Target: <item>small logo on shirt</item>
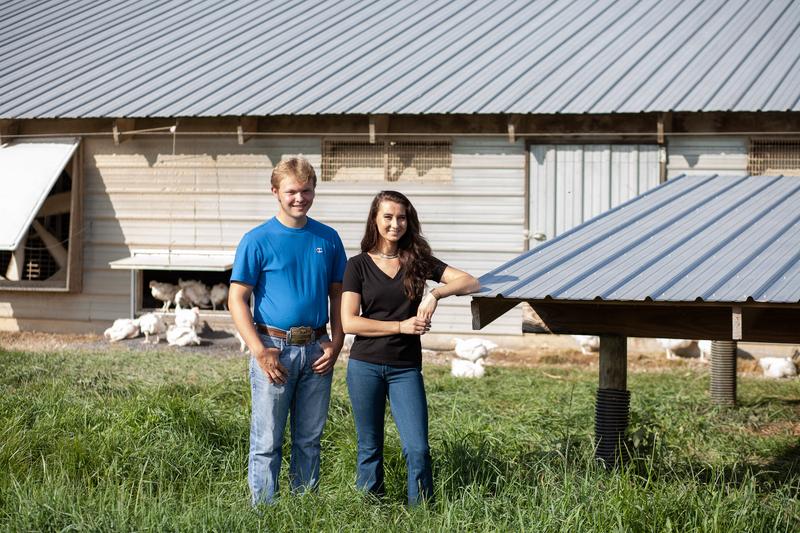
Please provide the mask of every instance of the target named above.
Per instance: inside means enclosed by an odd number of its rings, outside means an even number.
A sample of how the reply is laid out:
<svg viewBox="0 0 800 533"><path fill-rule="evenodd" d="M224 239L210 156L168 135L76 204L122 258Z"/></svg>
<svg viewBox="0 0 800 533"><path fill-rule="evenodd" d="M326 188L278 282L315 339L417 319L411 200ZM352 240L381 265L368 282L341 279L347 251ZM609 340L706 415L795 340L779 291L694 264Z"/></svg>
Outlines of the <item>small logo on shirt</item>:
<svg viewBox="0 0 800 533"><path fill-rule="evenodd" d="M315 250L316 253L318 254L322 254L323 252L323 248L319 247L318 246Z"/></svg>

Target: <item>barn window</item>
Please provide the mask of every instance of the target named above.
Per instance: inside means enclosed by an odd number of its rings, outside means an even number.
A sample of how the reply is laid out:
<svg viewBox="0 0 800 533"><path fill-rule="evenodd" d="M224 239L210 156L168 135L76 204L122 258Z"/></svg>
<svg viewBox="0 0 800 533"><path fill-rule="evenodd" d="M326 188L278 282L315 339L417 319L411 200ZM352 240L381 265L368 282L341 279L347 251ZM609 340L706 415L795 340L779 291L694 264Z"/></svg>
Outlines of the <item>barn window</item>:
<svg viewBox="0 0 800 533"><path fill-rule="evenodd" d="M800 176L800 137L793 138L751 138L748 156L748 173L755 175L780 175Z"/></svg>
<svg viewBox="0 0 800 533"><path fill-rule="evenodd" d="M372 143L365 139L345 139L323 140L322 155L322 181L404 181L452 181L452 141L447 139L397 139L385 138Z"/></svg>
<svg viewBox="0 0 800 533"><path fill-rule="evenodd" d="M0 228L0 290L68 292L80 292L81 276L80 254L82 229L81 225L80 164L79 138L58 138L35 141L16 141L0 146L0 173L2 177L3 193L0 197L0 208L4 222Z"/></svg>

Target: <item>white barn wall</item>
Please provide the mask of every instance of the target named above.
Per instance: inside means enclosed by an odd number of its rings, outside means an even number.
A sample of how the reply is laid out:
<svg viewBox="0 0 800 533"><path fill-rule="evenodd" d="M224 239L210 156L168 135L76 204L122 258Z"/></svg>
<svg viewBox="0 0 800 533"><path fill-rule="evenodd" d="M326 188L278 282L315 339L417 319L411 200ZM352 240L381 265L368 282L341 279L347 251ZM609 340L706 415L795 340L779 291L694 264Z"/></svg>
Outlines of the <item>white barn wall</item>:
<svg viewBox="0 0 800 533"><path fill-rule="evenodd" d="M320 169L320 138L255 138L240 146L234 138L178 138L174 157L170 137L139 137L115 147L110 138L84 139L84 234L83 291L79 294L25 293L6 292L0 299L0 329L39 329L49 331L102 331L111 320L129 314L129 272L110 270L108 262L128 256L132 249L153 248L234 250L243 233L275 213L275 204L267 186L273 164L285 155L301 153ZM320 183L312 216L338 229L350 256L357 252L370 199L381 188L395 188L408 195L420 213L424 231L438 257L478 276L523 252L525 165L524 143L500 138L453 139L453 180L449 182ZM469 297L443 300L431 333L471 333ZM515 310L481 333L519 334L521 313Z"/></svg>
<svg viewBox="0 0 800 533"><path fill-rule="evenodd" d="M737 136L672 136L667 139L668 157L667 164L668 178L673 178L682 174L695 175L702 175L711 173L737 175L747 174L748 152L748 138Z"/></svg>

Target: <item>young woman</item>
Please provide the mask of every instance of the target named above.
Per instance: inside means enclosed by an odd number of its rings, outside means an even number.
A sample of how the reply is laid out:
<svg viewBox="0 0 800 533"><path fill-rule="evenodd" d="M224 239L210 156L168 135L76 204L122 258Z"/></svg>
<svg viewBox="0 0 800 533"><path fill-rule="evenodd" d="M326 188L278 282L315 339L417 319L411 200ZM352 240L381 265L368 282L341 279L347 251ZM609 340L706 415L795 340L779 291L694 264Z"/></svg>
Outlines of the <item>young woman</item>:
<svg viewBox="0 0 800 533"><path fill-rule="evenodd" d="M477 279L436 259L421 232L416 211L404 194L394 191L381 191L372 201L361 246L362 253L349 259L344 273L341 318L344 331L356 335L350 354L347 372L347 381L358 438L357 487L377 495L384 494L383 448L385 403L388 396L392 414L399 433L408 471L408 501L411 506L433 496L433 487L428 439L428 414L421 370L421 349L420 336L430 330L431 318L441 298L475 292L480 288ZM426 280L444 283L425 294Z"/></svg>

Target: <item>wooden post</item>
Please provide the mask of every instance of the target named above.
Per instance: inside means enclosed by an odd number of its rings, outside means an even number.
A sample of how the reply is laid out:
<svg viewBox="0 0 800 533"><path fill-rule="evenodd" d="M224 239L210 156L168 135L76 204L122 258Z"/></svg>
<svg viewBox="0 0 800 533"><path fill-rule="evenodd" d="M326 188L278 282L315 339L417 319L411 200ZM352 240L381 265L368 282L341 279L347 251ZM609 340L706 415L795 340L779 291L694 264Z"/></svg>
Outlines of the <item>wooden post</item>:
<svg viewBox="0 0 800 533"><path fill-rule="evenodd" d="M608 467L627 459L627 454L623 444L629 419L630 393L626 390L627 382L627 337L618 335L600 335L599 386L597 393L595 428L596 449L595 457Z"/></svg>
<svg viewBox="0 0 800 533"><path fill-rule="evenodd" d="M599 374L599 388L606 389L626 390L627 386L627 338L623 336L616 336L604 335L600 337Z"/></svg>

